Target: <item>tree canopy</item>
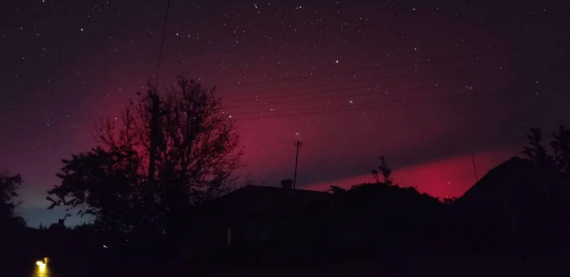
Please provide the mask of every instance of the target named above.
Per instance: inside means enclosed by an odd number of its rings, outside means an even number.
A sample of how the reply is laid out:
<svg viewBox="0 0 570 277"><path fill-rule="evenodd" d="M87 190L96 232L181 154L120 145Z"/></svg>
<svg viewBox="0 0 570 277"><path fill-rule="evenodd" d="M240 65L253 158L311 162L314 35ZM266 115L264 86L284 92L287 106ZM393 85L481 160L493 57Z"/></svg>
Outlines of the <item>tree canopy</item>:
<svg viewBox="0 0 570 277"><path fill-rule="evenodd" d="M15 214L15 209L18 204L15 199L18 195L17 190L21 185L23 181L20 175L15 175L11 176L3 173L0 177L0 226L14 226L21 227L25 226L25 222L22 217Z"/></svg>
<svg viewBox="0 0 570 277"><path fill-rule="evenodd" d="M328 223L331 229L348 229L350 233L356 236L356 244L351 246L367 251L400 251L423 247L436 239L437 227L444 225L443 204L438 199L425 193L421 193L412 187L401 187L394 183L392 176L392 171L388 166L386 160L382 155L378 168L372 171L376 183L366 183L353 186L349 189L344 189L333 185L329 190L332 194L331 200L327 204L327 208L323 210L329 216Z"/></svg>
<svg viewBox="0 0 570 277"><path fill-rule="evenodd" d="M63 166L58 176L62 181L47 192L52 203L50 207L61 206L76 210L79 215L91 214L95 217L94 225L105 231L113 231L122 234L130 234L142 231L157 233L176 233L175 223L187 221L187 212L190 207L214 198L225 192L234 179L233 172L242 166L241 157L243 153L236 130L235 122L222 111L221 99L214 96L214 89L205 89L193 81L180 76L177 83L160 96L155 87L149 85L146 94L139 94L139 99L126 108L120 120L110 119L101 121L96 128L98 146L89 151L73 155L71 159L63 160Z"/></svg>
<svg viewBox="0 0 570 277"><path fill-rule="evenodd" d="M542 145L542 131L538 128L531 128L528 136L529 144L522 153L526 156L526 161L541 168L554 169L558 171L566 177L570 177L570 130L567 129L561 124L557 133L553 134L551 142L549 143L552 149L552 154L550 154L546 147Z"/></svg>

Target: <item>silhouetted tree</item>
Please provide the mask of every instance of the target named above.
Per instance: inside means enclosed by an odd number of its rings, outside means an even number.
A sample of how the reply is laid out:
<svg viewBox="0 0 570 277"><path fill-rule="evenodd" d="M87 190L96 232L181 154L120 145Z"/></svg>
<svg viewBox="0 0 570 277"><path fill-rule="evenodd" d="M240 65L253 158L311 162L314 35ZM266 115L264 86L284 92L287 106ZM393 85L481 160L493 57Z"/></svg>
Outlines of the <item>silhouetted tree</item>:
<svg viewBox="0 0 570 277"><path fill-rule="evenodd" d="M560 125L558 133L553 135L554 139L550 144L554 152L554 161L558 169L566 176L570 176L570 130L565 129L564 125Z"/></svg>
<svg viewBox="0 0 570 277"><path fill-rule="evenodd" d="M55 222L50 225L47 229L51 231L58 232L64 232L68 230L68 228L65 224L65 219L69 216L67 216L62 219L58 219L58 222Z"/></svg>
<svg viewBox="0 0 570 277"><path fill-rule="evenodd" d="M451 197L444 197L442 201L443 204L451 204L455 203L458 199L457 197L453 196Z"/></svg>
<svg viewBox="0 0 570 277"><path fill-rule="evenodd" d="M18 196L17 189L23 183L22 179L20 175L9 176L4 174L3 173L0 177L0 228L8 226L22 227L25 226L25 222L23 218L15 214L15 209L18 203L14 200Z"/></svg>
<svg viewBox="0 0 570 277"><path fill-rule="evenodd" d="M333 194L339 194L347 191L346 190L346 189L341 188L337 186L331 186L329 190L327 190Z"/></svg>
<svg viewBox="0 0 570 277"><path fill-rule="evenodd" d="M330 186L331 197L327 204L327 208L322 209L328 224L326 229L330 231L335 239L332 243L344 251L361 254L388 255L399 253L417 254L430 252L429 246L437 243L439 237L440 225L443 219L443 204L436 198L419 192L413 187L402 188L395 184L391 175L392 171L388 166L385 157L380 157L380 164L376 170L372 171L377 183L367 183L353 186L349 189L345 189L335 186Z"/></svg>
<svg viewBox="0 0 570 277"><path fill-rule="evenodd" d="M80 224L76 225L72 228L73 232L81 234L91 234L96 232L96 230L94 224L90 223L82 223L84 224Z"/></svg>
<svg viewBox="0 0 570 277"><path fill-rule="evenodd" d="M25 227L25 222L23 218L15 214L15 209L18 204L16 197L18 196L17 189L23 183L20 175L11 176L6 174L0 174L0 244L3 252L5 255L1 258L5 263L7 258L10 260L13 258L17 260L18 254L21 253L22 248L22 244L25 239L21 236L22 232Z"/></svg>
<svg viewBox="0 0 570 277"><path fill-rule="evenodd" d="M378 159L380 160L380 164L377 169L373 170L372 173L377 183L381 183L381 182L385 184L392 185L393 180L391 176L392 171L388 166L387 164L384 156L382 156ZM382 182L379 177L379 174L381 174L383 178Z"/></svg>
<svg viewBox="0 0 570 277"><path fill-rule="evenodd" d="M104 120L97 129L99 146L87 152L72 156L71 160L66 160L59 176L61 183L48 191L51 208L62 205L77 210L79 215L90 214L95 217L94 224L98 230L129 234L147 232L155 234L174 234L181 230L180 226L189 220L187 212L192 206L212 199L222 194L234 180L232 172L243 165L240 161L243 152L238 143L235 122L223 112L220 99L213 96L214 89L205 89L193 81L180 77L176 86L171 88L165 95L159 96L155 88L150 84L146 94L141 97L136 105L132 103L124 112L121 120ZM151 163L155 164L154 178L149 177ZM151 153L155 153L152 163Z"/></svg>
<svg viewBox="0 0 570 277"><path fill-rule="evenodd" d="M553 156L549 155L545 147L541 143L542 138L542 134L541 129L537 128L531 128L528 136L530 147L525 147L525 150L521 152L527 156L527 161L533 164L543 168L551 168L553 165Z"/></svg>
<svg viewBox="0 0 570 277"><path fill-rule="evenodd" d="M528 136L530 147L525 147L525 150L521 152L526 155L526 161L541 168L556 170L565 176L570 177L570 130L567 129L561 124L557 133L553 134L553 140L549 143L553 151L554 155L550 155L545 147L541 143L542 138L540 129L536 128L531 128L531 134Z"/></svg>

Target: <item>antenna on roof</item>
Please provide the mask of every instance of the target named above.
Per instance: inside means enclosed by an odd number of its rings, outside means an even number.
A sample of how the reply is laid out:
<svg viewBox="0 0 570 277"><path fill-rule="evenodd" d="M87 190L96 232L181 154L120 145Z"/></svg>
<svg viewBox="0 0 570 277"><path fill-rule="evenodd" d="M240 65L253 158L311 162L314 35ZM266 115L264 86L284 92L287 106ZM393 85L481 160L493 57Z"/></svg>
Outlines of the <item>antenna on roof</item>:
<svg viewBox="0 0 570 277"><path fill-rule="evenodd" d="M476 182L478 182L478 178L476 168L474 156L473 151L472 149L471 152L472 162L473 166L474 174Z"/></svg>
<svg viewBox="0 0 570 277"><path fill-rule="evenodd" d="M302 144L300 141L297 141L295 144L297 150L296 151L296 156L295 167L293 183L293 189L296 189L296 183L297 171L298 159L299 153L299 149Z"/></svg>

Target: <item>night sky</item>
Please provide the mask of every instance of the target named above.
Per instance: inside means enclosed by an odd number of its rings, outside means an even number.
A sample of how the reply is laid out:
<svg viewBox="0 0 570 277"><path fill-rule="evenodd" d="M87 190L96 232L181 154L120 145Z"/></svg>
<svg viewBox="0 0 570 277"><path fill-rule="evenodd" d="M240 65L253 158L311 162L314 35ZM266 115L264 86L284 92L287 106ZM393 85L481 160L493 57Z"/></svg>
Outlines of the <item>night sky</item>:
<svg viewBox="0 0 570 277"><path fill-rule="evenodd" d="M172 1L168 17L159 82L169 86L181 72L208 87L217 86L217 95L223 98L228 115L237 120L248 166L238 174L253 180L255 184L277 185L282 178L292 178L295 158L295 140L303 141L299 162L298 187L323 190L330 185L348 186L372 180L370 171L377 166L377 158L383 154L395 171L395 181L404 186L414 186L435 196L462 195L475 181L471 154L473 150L479 177L495 165L521 152L529 126L541 126L549 133L570 119L568 71L568 1L220 1ZM47 210L46 191L59 181L54 175L62 165L62 159L95 146L91 131L95 120L107 117L113 118L155 77L167 0L115 1L73 0L7 0L0 3L0 130L0 169L21 174L25 182L19 211L32 227L54 222L63 212Z"/></svg>

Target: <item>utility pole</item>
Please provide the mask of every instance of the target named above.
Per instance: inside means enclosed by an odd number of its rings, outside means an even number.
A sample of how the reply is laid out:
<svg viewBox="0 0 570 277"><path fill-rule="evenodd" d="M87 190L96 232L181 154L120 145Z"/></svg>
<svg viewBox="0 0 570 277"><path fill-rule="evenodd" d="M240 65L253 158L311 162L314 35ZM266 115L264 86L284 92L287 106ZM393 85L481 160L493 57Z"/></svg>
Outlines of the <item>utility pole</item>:
<svg viewBox="0 0 570 277"><path fill-rule="evenodd" d="M170 8L171 0L168 0L165 14L160 46L159 51L158 63L157 63L155 84L154 88L150 87L148 93L149 100L151 101L150 108L151 115L150 138L150 152L148 174L148 189L146 197L147 203L147 216L148 230L152 230L152 221L155 215L154 198L156 190L155 175L155 170L157 151L160 128L159 124L160 110L160 99L158 95L158 90L160 67L162 60L163 51L168 17Z"/></svg>
<svg viewBox="0 0 570 277"><path fill-rule="evenodd" d="M296 149L296 156L295 167L294 176L293 185L293 189L296 189L296 183L297 169L298 163L299 149L302 144L300 141L298 141L295 143Z"/></svg>
<svg viewBox="0 0 570 277"><path fill-rule="evenodd" d="M474 157L473 150L471 150L472 163L473 165L474 173L476 182L478 182L478 178L476 168L475 161Z"/></svg>
<svg viewBox="0 0 570 277"><path fill-rule="evenodd" d="M156 191L155 188L155 176L156 158L158 145L158 141L160 129L159 123L160 109L160 99L156 91L149 91L149 97L151 101L151 114L150 147L149 168L148 177L149 181L148 200L148 207L149 225L154 215L154 196Z"/></svg>
<svg viewBox="0 0 570 277"><path fill-rule="evenodd" d="M159 109L160 101L159 97L156 92L149 92L149 96L151 100L151 113L150 148L149 171L149 178L152 182L154 180L155 170L156 157L159 129Z"/></svg>

